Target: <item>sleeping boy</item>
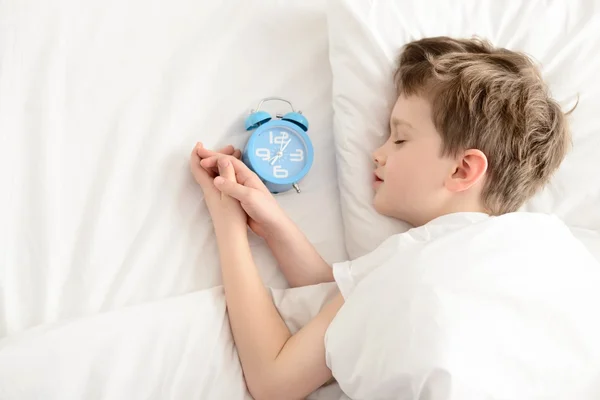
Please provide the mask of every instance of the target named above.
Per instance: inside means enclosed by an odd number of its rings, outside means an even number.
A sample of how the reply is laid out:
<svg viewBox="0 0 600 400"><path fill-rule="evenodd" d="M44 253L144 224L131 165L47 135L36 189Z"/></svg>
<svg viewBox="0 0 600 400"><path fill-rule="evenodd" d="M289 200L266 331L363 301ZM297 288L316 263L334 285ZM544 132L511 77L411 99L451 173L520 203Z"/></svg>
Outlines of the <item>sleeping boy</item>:
<svg viewBox="0 0 600 400"><path fill-rule="evenodd" d="M479 40L436 37L410 42L402 49L394 78L398 96L390 118L390 136L373 154L373 207L383 215L409 222L414 228L386 239L376 250L358 259L329 266L277 203L257 176L239 160L232 146L217 154L198 143L191 153L190 169L203 190L218 242L223 281L231 327L249 391L257 399L301 399L334 378L351 399L576 399L592 398L593 383L598 377L600 354L600 326L594 306L600 303L600 267L564 224L553 216L520 212L519 208L548 182L569 149L570 135L565 113L551 97L537 69L527 56ZM247 225L267 242L291 287L335 281L340 291L308 324L293 336L282 320L261 281L249 250Z"/></svg>

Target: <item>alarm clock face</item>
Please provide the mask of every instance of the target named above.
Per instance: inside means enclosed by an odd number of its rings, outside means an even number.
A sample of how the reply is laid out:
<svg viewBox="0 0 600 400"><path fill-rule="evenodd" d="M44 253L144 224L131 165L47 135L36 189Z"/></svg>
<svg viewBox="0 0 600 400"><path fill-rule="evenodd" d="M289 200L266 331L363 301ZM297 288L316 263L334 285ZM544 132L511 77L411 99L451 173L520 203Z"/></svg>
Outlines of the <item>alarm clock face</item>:
<svg viewBox="0 0 600 400"><path fill-rule="evenodd" d="M258 175L262 178L277 183L292 183L302 178L308 171L312 162L312 147L307 138L296 130L281 123L270 126L266 126L255 133L249 155L252 159L253 168Z"/></svg>

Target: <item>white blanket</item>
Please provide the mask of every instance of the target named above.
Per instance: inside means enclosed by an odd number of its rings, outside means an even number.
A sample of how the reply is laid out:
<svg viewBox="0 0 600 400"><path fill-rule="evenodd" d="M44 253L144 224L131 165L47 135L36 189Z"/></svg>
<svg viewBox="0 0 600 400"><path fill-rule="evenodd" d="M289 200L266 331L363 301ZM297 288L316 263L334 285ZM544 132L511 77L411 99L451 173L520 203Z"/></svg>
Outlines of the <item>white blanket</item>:
<svg viewBox="0 0 600 400"><path fill-rule="evenodd" d="M71 400L94 399L153 400L176 399L251 399L246 389L239 360L233 342L226 313L224 295L221 287L206 290L152 303L134 306L99 315L33 329L0 342L0 400ZM272 291L274 301L289 328L294 332L306 324L335 293L335 283L300 288ZM335 400L342 395L337 385L331 385L314 394L310 399Z"/></svg>

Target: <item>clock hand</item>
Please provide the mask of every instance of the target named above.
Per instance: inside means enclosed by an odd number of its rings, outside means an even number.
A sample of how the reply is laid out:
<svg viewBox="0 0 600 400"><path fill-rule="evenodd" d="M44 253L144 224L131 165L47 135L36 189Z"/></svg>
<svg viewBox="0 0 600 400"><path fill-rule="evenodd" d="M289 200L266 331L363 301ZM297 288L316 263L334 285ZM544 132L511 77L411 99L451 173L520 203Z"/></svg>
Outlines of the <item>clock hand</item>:
<svg viewBox="0 0 600 400"><path fill-rule="evenodd" d="M267 161L272 165L282 156L282 152L280 151L278 151L272 158Z"/></svg>
<svg viewBox="0 0 600 400"><path fill-rule="evenodd" d="M291 141L291 139L289 139L280 151L281 154L287 147Z"/></svg>
<svg viewBox="0 0 600 400"><path fill-rule="evenodd" d="M283 156L283 152L287 147L291 141L291 139L289 139L284 145L282 141L280 148L280 149L277 153L273 158L269 160L271 165L275 165L274 164L277 160Z"/></svg>
<svg viewBox="0 0 600 400"><path fill-rule="evenodd" d="M284 149L285 149L283 140L281 141L279 150L274 157L270 158L268 161L271 165L275 165L274 164L281 156ZM285 144L287 145L291 139Z"/></svg>
<svg viewBox="0 0 600 400"><path fill-rule="evenodd" d="M285 144L284 146L282 141L282 143L280 149L277 154L273 158L269 159L271 165L275 165L274 164L277 160L283 156L283 152L287 147L291 141L291 139L289 139Z"/></svg>

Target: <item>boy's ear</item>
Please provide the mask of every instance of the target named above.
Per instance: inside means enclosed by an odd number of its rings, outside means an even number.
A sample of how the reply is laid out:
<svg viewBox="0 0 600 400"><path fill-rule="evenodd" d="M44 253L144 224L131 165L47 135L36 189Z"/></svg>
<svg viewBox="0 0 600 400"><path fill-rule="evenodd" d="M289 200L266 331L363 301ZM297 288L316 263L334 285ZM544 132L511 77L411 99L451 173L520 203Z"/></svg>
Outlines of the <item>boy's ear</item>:
<svg viewBox="0 0 600 400"><path fill-rule="evenodd" d="M476 149L467 150L457 157L457 161L451 174L446 181L446 185L447 189L453 192L459 192L467 190L480 181L484 176L488 168L487 158L484 153Z"/></svg>

